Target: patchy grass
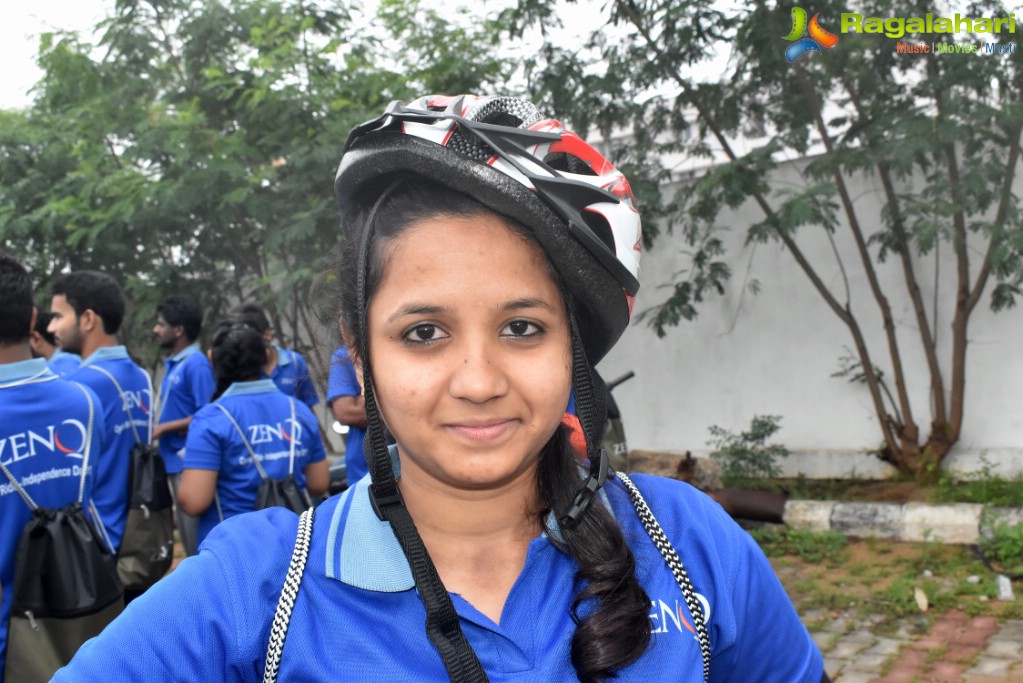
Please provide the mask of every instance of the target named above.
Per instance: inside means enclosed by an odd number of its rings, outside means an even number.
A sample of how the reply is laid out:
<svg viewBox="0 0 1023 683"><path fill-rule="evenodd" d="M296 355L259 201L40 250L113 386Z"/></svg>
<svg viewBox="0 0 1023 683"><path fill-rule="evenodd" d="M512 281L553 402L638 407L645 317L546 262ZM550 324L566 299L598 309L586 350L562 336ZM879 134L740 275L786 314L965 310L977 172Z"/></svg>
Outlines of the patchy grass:
<svg viewBox="0 0 1023 683"><path fill-rule="evenodd" d="M925 485L911 479L897 478L882 480L870 480L842 479L838 480L797 478L791 479L767 479L745 482L743 487L785 493L794 499L881 502L922 502L936 504L959 503L977 503L990 506L1013 507L1023 507L1023 474L1013 478L1002 478L980 473L956 480L944 474L937 483Z"/></svg>
<svg viewBox="0 0 1023 683"><path fill-rule="evenodd" d="M922 628L929 623L931 615L952 609L961 609L972 616L987 615L1002 619L1023 618L1023 596L1018 594L1013 602L998 601L994 574L965 547L935 543L899 543L873 539L847 540L839 534L823 534L773 527L752 532L768 557L800 614L822 609L833 613L848 612L859 618L877 614L890 627L911 622ZM928 610L922 613L914 595L917 588L927 596Z"/></svg>

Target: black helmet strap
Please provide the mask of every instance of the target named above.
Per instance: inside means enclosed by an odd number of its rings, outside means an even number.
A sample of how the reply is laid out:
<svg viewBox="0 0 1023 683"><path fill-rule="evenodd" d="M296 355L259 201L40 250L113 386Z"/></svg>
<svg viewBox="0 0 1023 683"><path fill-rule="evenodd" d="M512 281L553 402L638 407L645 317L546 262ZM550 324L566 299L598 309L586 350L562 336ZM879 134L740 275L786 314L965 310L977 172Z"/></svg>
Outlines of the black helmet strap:
<svg viewBox="0 0 1023 683"><path fill-rule="evenodd" d="M371 238L378 209L401 181L397 180L389 185L373 206L360 242L357 282L361 324L360 343L362 351L363 379L368 428L367 441L368 463L372 478L369 494L374 510L380 519L389 523L410 566L417 590L426 610L425 628L428 636L440 655L451 681L459 683L485 683L489 680L476 655L461 629L457 613L404 503L392 468L382 421L376 401L369 356L368 333L368 305L366 287L369 266Z"/></svg>
<svg viewBox="0 0 1023 683"><path fill-rule="evenodd" d="M586 357L576 316L570 312L569 317L571 329L573 364L573 387L577 414L584 433L590 467L589 474L578 491L568 511L558 519L563 528L574 529L591 504L595 493L605 482L608 470L608 457L604 449L600 447L606 419L606 401L607 389L602 379L591 367Z"/></svg>

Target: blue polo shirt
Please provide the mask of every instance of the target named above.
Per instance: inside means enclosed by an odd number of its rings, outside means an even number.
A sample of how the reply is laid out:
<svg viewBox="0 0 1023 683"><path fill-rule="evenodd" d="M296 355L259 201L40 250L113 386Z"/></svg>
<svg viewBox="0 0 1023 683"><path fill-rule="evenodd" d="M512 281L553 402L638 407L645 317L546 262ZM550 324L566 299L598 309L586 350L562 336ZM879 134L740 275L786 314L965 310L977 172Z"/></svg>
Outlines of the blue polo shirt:
<svg viewBox="0 0 1023 683"><path fill-rule="evenodd" d="M346 347L341 347L333 354L328 378L327 404L342 396L360 396L362 391L352 362ZM364 451L364 443L366 432L364 428L350 426L345 436L345 454L346 476L349 485L353 485L368 473L368 467Z"/></svg>
<svg viewBox="0 0 1023 683"><path fill-rule="evenodd" d="M212 366L196 342L165 360L166 372L161 383L158 424L175 421L192 416L203 406L208 403L216 387ZM169 475L179 473L183 467L186 432L179 431L165 433L159 440L159 450Z"/></svg>
<svg viewBox="0 0 1023 683"><path fill-rule="evenodd" d="M301 354L294 350L273 345L277 352L277 363L270 377L280 390L280 391L289 396L294 396L311 408L319 402L318 396L305 359Z"/></svg>
<svg viewBox="0 0 1023 683"><path fill-rule="evenodd" d="M57 349L47 362L48 367L61 378L66 378L80 367L82 360L77 354L69 353Z"/></svg>
<svg viewBox="0 0 1023 683"><path fill-rule="evenodd" d="M115 550L119 549L128 514L128 480L131 450L137 442L132 427L137 431L139 440L148 444L151 440L152 385L149 375L130 358L124 345L99 348L83 361L82 367L67 379L90 387L102 402L108 432L104 439L104 448L95 461L96 475L94 498L98 512ZM113 381L98 367L113 375L124 394L123 399Z"/></svg>
<svg viewBox="0 0 1023 683"><path fill-rule="evenodd" d="M234 518L217 528L199 551L135 602L97 638L85 644L69 667L58 673L54 681L126 679L250 682L261 680L270 627L295 540L297 516L280 508ZM306 570L290 622L279 675L280 681L449 681L441 661L424 630L425 611L412 582L410 569L388 525L375 517L368 496L368 478L318 507ZM709 617L712 682L819 683L823 667L821 656L760 549L714 502L685 483L639 474L634 478L680 555ZM464 632L493 683L528 683L577 681L570 659L570 642L576 626L570 617L577 565L543 533L530 543L523 571L512 588L498 625L457 595L451 595ZM620 484L612 479L606 488L609 504L636 556L638 576L650 599L651 644L638 661L620 671L616 681L703 683L700 649L683 596L666 564L649 539Z"/></svg>
<svg viewBox="0 0 1023 683"><path fill-rule="evenodd" d="M94 460L102 450L104 429L102 405L93 391L60 379L48 368L45 359L39 358L0 366L0 461L39 507L61 508L79 499L86 439L89 429L89 398L93 405L93 422L82 506L88 509L93 489ZM3 679L8 624L11 608L17 544L32 511L4 473L0 470L0 588L2 595L0 606L0 683Z"/></svg>
<svg viewBox="0 0 1023 683"><path fill-rule="evenodd" d="M254 510L261 478L251 459L251 455L236 427L218 406L226 408L244 433L246 439L270 478L281 480L289 474L291 447L294 443L293 473L299 486L305 487L304 468L311 463L324 460L325 454L316 418L306 405L281 393L271 380L233 383L214 403L201 408L193 418L187 438L184 465L185 469L217 470L217 501L198 518L198 539L200 543L221 520ZM295 423L291 422L291 405L295 408Z"/></svg>

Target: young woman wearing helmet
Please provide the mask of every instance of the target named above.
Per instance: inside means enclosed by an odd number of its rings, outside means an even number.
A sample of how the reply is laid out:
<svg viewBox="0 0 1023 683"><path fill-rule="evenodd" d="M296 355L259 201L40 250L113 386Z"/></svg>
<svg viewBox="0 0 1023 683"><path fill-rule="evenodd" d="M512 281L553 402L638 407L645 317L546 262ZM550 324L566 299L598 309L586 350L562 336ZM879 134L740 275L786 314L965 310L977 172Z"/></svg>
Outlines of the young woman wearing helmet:
<svg viewBox="0 0 1023 683"><path fill-rule="evenodd" d="M638 286L640 223L626 179L595 150L521 99L425 97L408 105L396 102L379 118L354 129L346 145L334 185L343 216L342 331L362 376L368 425L366 454L372 476L300 519L285 511L265 511L227 521L214 531L201 551L130 607L123 618L83 649L59 681L118 675L154 680L529 681L759 681L785 683L827 681L818 652L761 552L715 503L679 481L611 472L598 445L603 426L603 387L592 368L624 332ZM559 425L571 392L588 446L588 465L580 467Z"/></svg>

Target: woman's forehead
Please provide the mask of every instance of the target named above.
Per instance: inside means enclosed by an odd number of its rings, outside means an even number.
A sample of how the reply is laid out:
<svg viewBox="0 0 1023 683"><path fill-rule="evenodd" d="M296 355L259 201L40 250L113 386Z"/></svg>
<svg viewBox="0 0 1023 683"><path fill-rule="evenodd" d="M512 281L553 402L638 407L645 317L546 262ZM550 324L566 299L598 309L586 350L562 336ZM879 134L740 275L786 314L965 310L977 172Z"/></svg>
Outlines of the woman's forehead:
<svg viewBox="0 0 1023 683"><path fill-rule="evenodd" d="M497 296L511 300L529 298L560 299L560 292L551 276L548 262L540 247L493 213L471 216L436 216L418 221L388 242L383 262L383 273L377 296L408 298L413 294L422 295L465 297Z"/></svg>

